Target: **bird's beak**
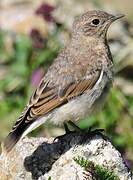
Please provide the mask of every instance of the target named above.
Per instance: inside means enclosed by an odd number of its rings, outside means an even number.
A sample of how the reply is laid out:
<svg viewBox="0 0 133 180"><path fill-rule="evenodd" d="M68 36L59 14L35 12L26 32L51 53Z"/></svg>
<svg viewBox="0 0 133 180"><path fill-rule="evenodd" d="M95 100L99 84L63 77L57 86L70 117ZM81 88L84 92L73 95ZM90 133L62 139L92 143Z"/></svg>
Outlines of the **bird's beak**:
<svg viewBox="0 0 133 180"><path fill-rule="evenodd" d="M124 14L112 15L110 13L110 16L107 22L106 23L105 28L104 26L105 32L106 35L108 29L112 23L118 19L119 19L125 16Z"/></svg>
<svg viewBox="0 0 133 180"><path fill-rule="evenodd" d="M112 22L116 20L124 17L126 15L122 14L117 14L119 15L112 16L111 19Z"/></svg>

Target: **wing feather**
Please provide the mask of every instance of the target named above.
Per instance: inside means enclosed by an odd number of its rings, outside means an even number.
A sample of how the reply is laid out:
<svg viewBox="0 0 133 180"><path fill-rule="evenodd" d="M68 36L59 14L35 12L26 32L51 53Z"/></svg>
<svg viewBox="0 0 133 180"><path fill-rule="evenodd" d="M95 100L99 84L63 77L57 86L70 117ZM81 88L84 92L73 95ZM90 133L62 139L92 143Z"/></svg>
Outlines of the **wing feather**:
<svg viewBox="0 0 133 180"><path fill-rule="evenodd" d="M77 82L72 82L66 85L66 87L59 92L58 88L56 87L50 87L48 82L46 82L42 81L38 88L34 93L30 100L29 104L28 104L19 118L16 122L11 131L5 140L4 145L8 153L10 151L19 140L22 136L23 134L30 126L38 118L45 115L58 107L63 105L65 104L71 99L81 95L90 89L91 90L100 79L101 77L101 72L98 71L97 73L93 74L92 78L91 79L87 79L81 80Z"/></svg>
<svg viewBox="0 0 133 180"><path fill-rule="evenodd" d="M82 94L86 91L93 88L93 87L98 80L100 76L100 72L98 70L97 73L94 74L91 79L88 79L82 80L78 82L74 82L67 85L61 92L61 94L59 93L58 92L56 87L48 87L48 85L47 81L45 86L44 81L42 81L43 85L41 83L40 85L41 89L39 92L38 88L35 92L31 98L29 106L29 108L27 107L20 117L16 122L13 128L14 131L22 121L26 121L24 122L27 123L30 121L33 121L38 117L46 114L53 110L59 106L63 104L68 102L69 100L78 96ZM43 90L42 86L46 87ZM26 114L27 110L30 113ZM25 118L24 119L25 113L27 117ZM28 109L30 108L30 110ZM40 92L40 95L39 93Z"/></svg>
<svg viewBox="0 0 133 180"><path fill-rule="evenodd" d="M38 98L38 102L32 105L31 109L37 117L38 116L42 116L58 107L58 106L68 102L69 100L78 96L82 94L88 90L93 88L96 83L98 80L100 76L101 72L98 71L98 72L94 74L94 76L90 79L86 79L78 82L74 82L67 85L62 91L60 96L59 97L60 92L59 94L56 88L54 88L48 89L48 92L44 90L43 92L44 93L40 95L40 98ZM48 97L46 95L47 93Z"/></svg>

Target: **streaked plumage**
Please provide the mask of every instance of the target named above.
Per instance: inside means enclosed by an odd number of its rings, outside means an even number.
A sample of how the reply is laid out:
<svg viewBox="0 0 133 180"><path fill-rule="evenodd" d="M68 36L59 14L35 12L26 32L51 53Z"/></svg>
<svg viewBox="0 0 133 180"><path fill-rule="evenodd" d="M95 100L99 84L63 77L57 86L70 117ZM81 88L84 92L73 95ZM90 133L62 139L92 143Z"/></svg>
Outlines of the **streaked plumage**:
<svg viewBox="0 0 133 180"><path fill-rule="evenodd" d="M60 52L58 56L48 70L48 71L31 97L29 102L21 115L17 121L9 134L5 140L4 145L7 151L10 151L18 141L18 140L24 136L33 129L40 125L47 120L51 121L55 124L62 124L63 122L68 120L77 121L81 118L84 117L90 113L101 98L103 98L108 90L112 81L113 75L113 66L111 54L109 48L107 44L106 35L107 30L111 23L116 19L120 18L101 11L91 11L84 14L80 17L74 21L73 27L72 38L65 48Z"/></svg>

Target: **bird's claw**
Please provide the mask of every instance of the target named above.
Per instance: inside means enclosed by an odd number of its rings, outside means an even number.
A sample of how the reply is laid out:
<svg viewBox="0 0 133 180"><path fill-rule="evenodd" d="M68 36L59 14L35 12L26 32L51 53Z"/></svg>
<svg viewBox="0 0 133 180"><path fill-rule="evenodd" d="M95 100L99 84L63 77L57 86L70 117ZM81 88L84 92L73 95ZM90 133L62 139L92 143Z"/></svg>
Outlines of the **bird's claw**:
<svg viewBox="0 0 133 180"><path fill-rule="evenodd" d="M69 123L74 129L74 131L72 131L69 129L67 124L65 122L64 124L65 134L58 136L55 138L54 139L54 143L57 139L60 140L67 135L72 133L81 132L81 133L85 132L92 136L93 135L99 135L100 134L101 135L104 131L104 129L98 129L92 130L92 127L88 128L90 129L85 130L80 128L71 121L68 121L68 125Z"/></svg>

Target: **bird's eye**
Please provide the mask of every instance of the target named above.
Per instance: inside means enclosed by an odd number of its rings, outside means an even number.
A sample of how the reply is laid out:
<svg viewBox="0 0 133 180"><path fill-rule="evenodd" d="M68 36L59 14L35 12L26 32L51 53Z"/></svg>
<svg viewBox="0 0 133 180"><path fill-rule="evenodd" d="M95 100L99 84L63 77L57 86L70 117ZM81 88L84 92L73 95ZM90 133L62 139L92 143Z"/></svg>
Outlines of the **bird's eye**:
<svg viewBox="0 0 133 180"><path fill-rule="evenodd" d="M96 26L99 25L100 21L99 19L93 19L92 22L92 24Z"/></svg>

